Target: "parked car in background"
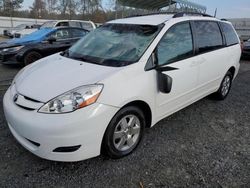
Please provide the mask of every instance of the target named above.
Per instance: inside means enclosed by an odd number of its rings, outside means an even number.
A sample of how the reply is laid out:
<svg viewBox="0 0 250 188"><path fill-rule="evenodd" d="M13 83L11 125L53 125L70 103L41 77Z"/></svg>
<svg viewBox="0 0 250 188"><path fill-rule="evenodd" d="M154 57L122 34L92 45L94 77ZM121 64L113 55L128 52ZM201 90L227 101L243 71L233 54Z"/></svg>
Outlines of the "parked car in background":
<svg viewBox="0 0 250 188"><path fill-rule="evenodd" d="M82 37L86 35L89 31L81 28L69 27L58 27L56 28L44 28L37 31L31 34L18 39L14 39L0 43L0 63L5 64L20 64L27 65L43 57L62 51L66 50L68 48L78 40Z"/></svg>
<svg viewBox="0 0 250 188"><path fill-rule="evenodd" d="M14 37L14 33L15 33L24 29L30 29L31 25L29 24L21 24L17 26L9 29L4 30L3 32L4 36L7 36L13 38Z"/></svg>
<svg viewBox="0 0 250 188"><path fill-rule="evenodd" d="M242 49L243 47L242 52L242 56L245 57L250 57L250 38L249 40L243 43L243 46Z"/></svg>
<svg viewBox="0 0 250 188"><path fill-rule="evenodd" d="M26 28L22 30L18 31L14 33L14 38L20 38L24 36L28 35L38 30L39 28L40 30L41 25L35 24L33 25L31 25L30 28Z"/></svg>
<svg viewBox="0 0 250 188"><path fill-rule="evenodd" d="M12 83L4 97L3 103L5 115L10 130L16 139L27 149L38 156L47 159L61 161L77 161L97 156L102 152L112 158L121 158L133 152L140 142L146 128L150 128L164 118L211 94L219 100L224 100L228 95L234 80L237 75L240 65L241 48L239 39L231 23L217 19L211 16L201 14L196 16L180 13L175 15L154 15L134 17L111 21L89 33L64 53L59 53L43 59L21 70Z"/></svg>
<svg viewBox="0 0 250 188"><path fill-rule="evenodd" d="M58 21L49 21L44 23L41 27L42 28L48 28L64 26L75 27L82 28L90 31L96 28L96 25L91 21L72 20L62 20Z"/></svg>

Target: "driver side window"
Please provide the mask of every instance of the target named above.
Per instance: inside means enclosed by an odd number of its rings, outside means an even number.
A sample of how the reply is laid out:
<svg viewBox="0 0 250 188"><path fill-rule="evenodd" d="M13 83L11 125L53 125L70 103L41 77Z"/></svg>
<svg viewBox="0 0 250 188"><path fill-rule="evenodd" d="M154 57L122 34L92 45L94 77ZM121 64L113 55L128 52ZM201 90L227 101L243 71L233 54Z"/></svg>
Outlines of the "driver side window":
<svg viewBox="0 0 250 188"><path fill-rule="evenodd" d="M170 63L184 59L190 57L193 53L193 43L192 34L190 26L191 25L187 22L183 23L181 23L171 27L163 37L159 43L157 48L158 64L162 65Z"/></svg>
<svg viewBox="0 0 250 188"><path fill-rule="evenodd" d="M66 39L70 38L70 35L69 30L65 29L60 29L56 31L49 36L49 38L52 37L57 39L58 40Z"/></svg>

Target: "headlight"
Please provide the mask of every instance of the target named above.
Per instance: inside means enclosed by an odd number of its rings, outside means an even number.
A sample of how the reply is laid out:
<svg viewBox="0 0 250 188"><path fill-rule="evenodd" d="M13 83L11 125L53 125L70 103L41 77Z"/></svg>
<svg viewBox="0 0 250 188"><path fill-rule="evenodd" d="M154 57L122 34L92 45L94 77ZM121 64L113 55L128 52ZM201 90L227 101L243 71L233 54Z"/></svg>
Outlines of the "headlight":
<svg viewBox="0 0 250 188"><path fill-rule="evenodd" d="M79 87L63 94L53 99L47 103L38 110L38 112L43 113L51 113L56 114L72 112L78 109L80 109L92 104L95 103L99 96L103 88L103 84L93 84L95 85L90 85Z"/></svg>
<svg viewBox="0 0 250 188"><path fill-rule="evenodd" d="M11 52L9 53L13 52L16 52L23 48L25 46L15 46L17 47L6 48L1 51L6 52Z"/></svg>

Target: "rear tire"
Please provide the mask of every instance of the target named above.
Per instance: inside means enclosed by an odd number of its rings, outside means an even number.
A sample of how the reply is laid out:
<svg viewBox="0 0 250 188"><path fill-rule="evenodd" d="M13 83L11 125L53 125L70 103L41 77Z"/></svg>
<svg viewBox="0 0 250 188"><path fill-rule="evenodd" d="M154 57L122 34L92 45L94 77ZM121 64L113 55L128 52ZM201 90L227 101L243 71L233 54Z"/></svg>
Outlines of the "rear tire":
<svg viewBox="0 0 250 188"><path fill-rule="evenodd" d="M146 124L144 115L142 111L138 108L136 107L130 106L122 109L113 117L110 123L107 128L103 139L102 148L102 152L109 157L115 159L121 158L132 153L137 147L139 144L142 138Z"/></svg>
<svg viewBox="0 0 250 188"><path fill-rule="evenodd" d="M38 52L34 51L30 51L32 52L29 52L25 55L24 60L24 65L26 66L42 58L42 55Z"/></svg>
<svg viewBox="0 0 250 188"><path fill-rule="evenodd" d="M226 98L230 92L232 84L233 77L232 73L228 71L224 78L223 79L221 83L220 87L217 92L213 94L214 98L217 100L222 100L226 99Z"/></svg>

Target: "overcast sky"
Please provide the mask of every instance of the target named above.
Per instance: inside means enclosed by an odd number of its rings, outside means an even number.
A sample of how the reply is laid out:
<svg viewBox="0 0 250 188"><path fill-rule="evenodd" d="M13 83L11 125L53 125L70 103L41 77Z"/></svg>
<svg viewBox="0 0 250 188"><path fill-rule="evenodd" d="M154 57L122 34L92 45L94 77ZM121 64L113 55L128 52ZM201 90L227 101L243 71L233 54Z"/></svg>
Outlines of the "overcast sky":
<svg viewBox="0 0 250 188"><path fill-rule="evenodd" d="M195 2L206 6L208 10L207 13L211 14L213 15L215 11L216 8L218 8L217 17L222 18L250 18L250 0L192 0L190 1ZM33 1L34 0L24 0L23 8L26 9L32 5Z"/></svg>

